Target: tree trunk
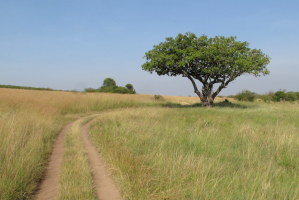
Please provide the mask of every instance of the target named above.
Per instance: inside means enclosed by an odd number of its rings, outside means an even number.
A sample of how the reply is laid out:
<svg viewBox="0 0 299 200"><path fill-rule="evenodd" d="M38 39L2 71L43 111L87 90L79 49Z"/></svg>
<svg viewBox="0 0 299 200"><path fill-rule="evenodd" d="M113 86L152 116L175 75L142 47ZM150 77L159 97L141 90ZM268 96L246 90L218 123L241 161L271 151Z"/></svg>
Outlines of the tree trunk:
<svg viewBox="0 0 299 200"><path fill-rule="evenodd" d="M202 91L202 97L200 98L203 106L206 107L211 107L213 106L213 102L214 98L212 97L212 93L213 85L209 84L203 84Z"/></svg>
<svg viewBox="0 0 299 200"><path fill-rule="evenodd" d="M204 97L199 99L201 99L202 106L205 107L213 107L213 103L214 99L210 97Z"/></svg>

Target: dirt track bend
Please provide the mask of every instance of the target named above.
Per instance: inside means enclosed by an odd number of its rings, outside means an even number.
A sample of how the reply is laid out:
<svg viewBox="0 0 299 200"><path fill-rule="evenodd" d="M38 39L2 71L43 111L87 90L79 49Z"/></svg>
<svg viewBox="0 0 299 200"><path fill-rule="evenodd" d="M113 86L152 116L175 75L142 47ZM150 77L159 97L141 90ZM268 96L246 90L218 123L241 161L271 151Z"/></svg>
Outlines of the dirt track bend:
<svg viewBox="0 0 299 200"><path fill-rule="evenodd" d="M81 127L82 141L83 141L88 158L93 177L97 198L100 200L122 200L121 196L110 175L106 169L103 161L98 153L96 149L92 144L89 135L89 128L92 122L96 120L91 120L86 124ZM75 122L73 122L66 125L59 134L54 145L53 149L47 169L44 177L40 185L38 190L33 199L38 200L55 200L58 198L59 182L60 173L63 162L63 156L64 150L63 146L64 144L65 136L70 128Z"/></svg>

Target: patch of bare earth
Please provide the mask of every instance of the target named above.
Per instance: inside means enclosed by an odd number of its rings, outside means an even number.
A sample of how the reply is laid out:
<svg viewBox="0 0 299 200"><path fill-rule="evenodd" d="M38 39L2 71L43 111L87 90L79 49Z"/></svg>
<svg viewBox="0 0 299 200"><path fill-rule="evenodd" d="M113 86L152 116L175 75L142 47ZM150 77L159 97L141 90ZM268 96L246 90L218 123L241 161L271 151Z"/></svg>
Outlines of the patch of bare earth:
<svg viewBox="0 0 299 200"><path fill-rule="evenodd" d="M97 197L101 200L123 200L117 188L110 175L106 169L103 161L98 153L96 149L92 144L88 133L91 122L90 122L81 127L82 138L86 151L92 172ZM38 200L54 200L58 198L59 182L61 167L63 163L64 146L65 136L70 128L74 122L73 122L66 125L59 134L54 144L53 151L51 155L49 164L46 170L45 175L33 199Z"/></svg>
<svg viewBox="0 0 299 200"><path fill-rule="evenodd" d="M55 142L48 167L47 167L45 175L36 194L35 193L34 199L39 200L52 200L57 198L58 194L59 180L61 167L63 159L63 154L64 140L65 136L72 124L73 123L68 123L62 130L59 134Z"/></svg>
<svg viewBox="0 0 299 200"><path fill-rule="evenodd" d="M103 161L98 153L96 149L92 144L88 132L89 134L89 127L91 123L91 122L84 125L81 130L82 132L82 136L85 147L88 157L92 172L97 196L99 200L121 200L122 198L115 184L107 170Z"/></svg>

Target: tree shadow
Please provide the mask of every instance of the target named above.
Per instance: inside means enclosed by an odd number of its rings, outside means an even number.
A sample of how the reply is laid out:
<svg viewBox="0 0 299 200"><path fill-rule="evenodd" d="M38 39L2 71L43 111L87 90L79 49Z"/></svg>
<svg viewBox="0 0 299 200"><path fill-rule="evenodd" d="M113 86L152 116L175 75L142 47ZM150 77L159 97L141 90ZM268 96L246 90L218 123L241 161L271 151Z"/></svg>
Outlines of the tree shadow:
<svg viewBox="0 0 299 200"><path fill-rule="evenodd" d="M218 102L214 103L212 109L213 107L220 108L230 108L247 109L251 109L257 107L257 105L242 104L238 103L233 103L229 101L221 101L223 102ZM162 104L162 107L175 108L197 108L201 107L204 108L201 103L197 103L188 105L184 105L177 103L169 102L165 102L167 103Z"/></svg>

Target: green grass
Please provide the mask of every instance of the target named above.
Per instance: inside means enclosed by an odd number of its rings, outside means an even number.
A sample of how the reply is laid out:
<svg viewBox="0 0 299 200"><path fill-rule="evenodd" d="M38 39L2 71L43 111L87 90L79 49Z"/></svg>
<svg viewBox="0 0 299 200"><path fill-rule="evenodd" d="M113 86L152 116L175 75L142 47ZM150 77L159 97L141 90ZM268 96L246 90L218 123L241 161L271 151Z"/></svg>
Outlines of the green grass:
<svg viewBox="0 0 299 200"><path fill-rule="evenodd" d="M103 156L118 183L121 187L125 199L179 199L248 199L260 200L287 199L294 200L299 199L299 109L298 104L251 104L256 105L242 108L230 108L220 107L208 109L198 107L192 108L151 108L129 109L127 111L107 113L93 126L91 135L94 143Z"/></svg>

